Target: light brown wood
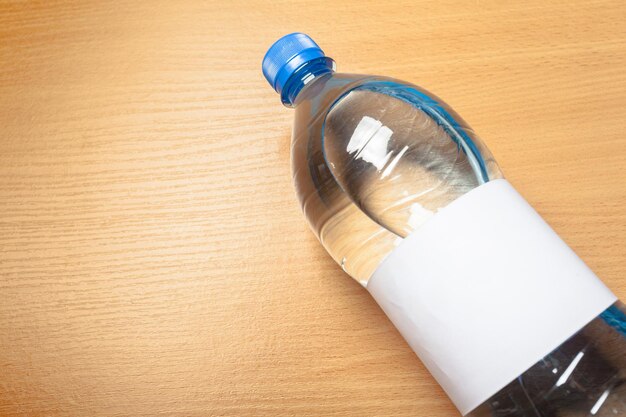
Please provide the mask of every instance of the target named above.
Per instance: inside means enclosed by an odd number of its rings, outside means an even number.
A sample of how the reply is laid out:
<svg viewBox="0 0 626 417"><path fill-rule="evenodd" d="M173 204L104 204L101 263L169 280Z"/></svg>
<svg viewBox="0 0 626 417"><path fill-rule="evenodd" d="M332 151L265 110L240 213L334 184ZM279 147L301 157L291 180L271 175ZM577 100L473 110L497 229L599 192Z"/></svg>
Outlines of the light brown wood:
<svg viewBox="0 0 626 417"><path fill-rule="evenodd" d="M626 299L626 138L626 4L622 1L536 1L520 2L373 2L349 1L227 2L223 1L5 2L0 6L0 413L4 416L453 416L454 408L367 293L335 265L306 226L293 193L289 161L289 142L292 112L282 106L261 75L260 62L267 47L282 34L297 30L310 33L337 62L341 71L388 75L420 84L448 101L487 142L508 178L620 298Z"/></svg>

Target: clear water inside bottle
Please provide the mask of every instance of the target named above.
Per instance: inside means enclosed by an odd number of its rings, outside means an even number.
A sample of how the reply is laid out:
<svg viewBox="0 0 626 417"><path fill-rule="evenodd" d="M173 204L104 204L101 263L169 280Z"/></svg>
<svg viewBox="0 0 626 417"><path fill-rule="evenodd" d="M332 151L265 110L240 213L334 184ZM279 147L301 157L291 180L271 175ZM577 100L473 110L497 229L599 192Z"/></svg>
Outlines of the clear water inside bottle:
<svg viewBox="0 0 626 417"><path fill-rule="evenodd" d="M465 122L446 105L431 94L416 87L385 78L327 74L301 92L296 103L296 120L292 145L292 159L295 184L306 216L322 243L337 262L353 277L364 285L383 258L405 237L438 211L473 188L502 175L490 153Z"/></svg>

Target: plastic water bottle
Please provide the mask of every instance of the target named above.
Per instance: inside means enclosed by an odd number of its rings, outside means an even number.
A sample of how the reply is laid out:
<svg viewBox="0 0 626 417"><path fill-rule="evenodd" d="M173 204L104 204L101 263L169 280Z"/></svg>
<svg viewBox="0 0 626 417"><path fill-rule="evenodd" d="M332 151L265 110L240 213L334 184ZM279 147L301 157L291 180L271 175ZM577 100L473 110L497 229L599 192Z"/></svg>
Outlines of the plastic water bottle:
<svg viewBox="0 0 626 417"><path fill-rule="evenodd" d="M307 34L293 33L278 40L265 55L262 66L265 77L287 107L295 108L292 148L292 170L297 194L306 218L326 250L346 272L368 289L464 416L626 416L626 310L620 302L507 182L488 149L458 114L436 96L412 84L385 77L336 73L335 64Z"/></svg>

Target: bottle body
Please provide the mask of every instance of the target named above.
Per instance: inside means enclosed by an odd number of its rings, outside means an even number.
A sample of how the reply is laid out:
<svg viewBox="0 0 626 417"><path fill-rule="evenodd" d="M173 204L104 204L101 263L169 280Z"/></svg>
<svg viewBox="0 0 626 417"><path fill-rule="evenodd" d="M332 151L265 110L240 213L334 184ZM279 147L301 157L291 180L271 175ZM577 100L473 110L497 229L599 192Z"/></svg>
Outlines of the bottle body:
<svg viewBox="0 0 626 417"><path fill-rule="evenodd" d="M389 78L328 73L303 89L295 101L296 115L292 145L292 166L294 181L302 208L313 230L327 250L344 270L366 287L372 275L405 238L453 201L486 183L503 177L492 156L467 125L439 99L416 87ZM626 415L626 396L624 392L626 343L623 329L626 325L623 306L618 302L579 330L544 357L538 356L534 364L494 392L479 405L462 413L472 416L539 416ZM612 325L607 324L606 315L612 316Z"/></svg>

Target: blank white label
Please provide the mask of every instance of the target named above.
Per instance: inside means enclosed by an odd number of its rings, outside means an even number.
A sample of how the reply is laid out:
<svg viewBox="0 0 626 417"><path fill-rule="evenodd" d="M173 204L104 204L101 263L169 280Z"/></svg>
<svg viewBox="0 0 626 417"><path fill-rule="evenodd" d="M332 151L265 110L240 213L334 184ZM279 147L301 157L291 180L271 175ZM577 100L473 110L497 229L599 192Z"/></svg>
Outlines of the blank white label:
<svg viewBox="0 0 626 417"><path fill-rule="evenodd" d="M471 411L557 347L616 301L616 297L542 219L506 180L495 180L480 186L451 203L405 239L380 265L368 282L367 288L463 415Z"/></svg>

